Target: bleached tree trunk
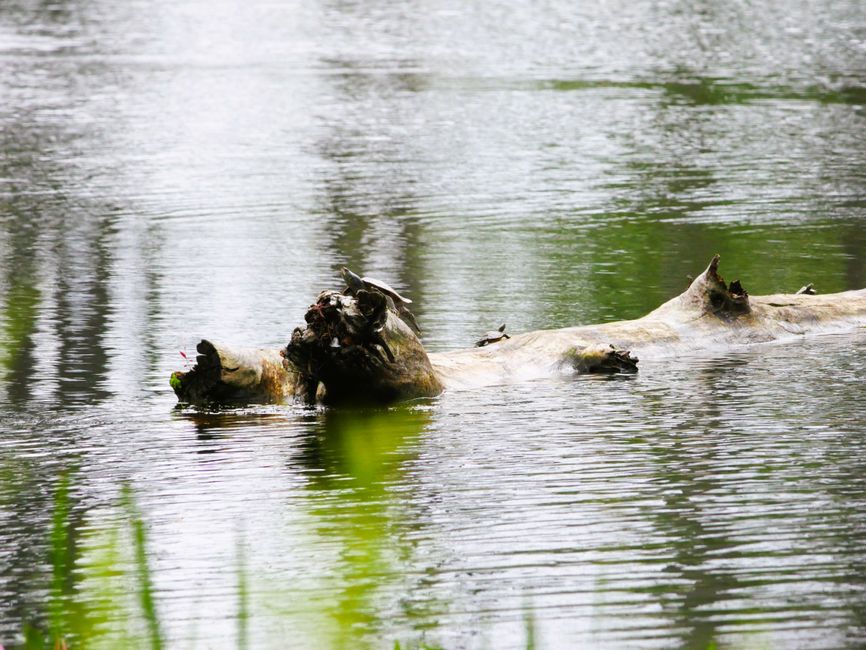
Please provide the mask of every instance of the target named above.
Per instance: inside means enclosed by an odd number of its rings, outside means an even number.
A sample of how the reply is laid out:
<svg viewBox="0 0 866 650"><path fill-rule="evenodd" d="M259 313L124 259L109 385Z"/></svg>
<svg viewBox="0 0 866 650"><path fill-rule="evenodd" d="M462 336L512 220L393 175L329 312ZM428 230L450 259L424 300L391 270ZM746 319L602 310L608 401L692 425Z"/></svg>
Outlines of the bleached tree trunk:
<svg viewBox="0 0 866 650"><path fill-rule="evenodd" d="M173 372L171 383L180 401L194 403L280 402L295 399L311 402L385 402L438 395L442 390L480 387L563 373L636 372L638 355L671 356L693 349L723 350L734 346L773 341L790 337L866 326L866 289L826 295L782 294L750 297L737 281L727 285L718 273L718 255L685 292L636 320L524 333L485 347L428 355L411 329L375 295L346 296L324 291L306 314L307 327L297 328L285 350L237 350L201 341L196 367L188 373Z"/></svg>

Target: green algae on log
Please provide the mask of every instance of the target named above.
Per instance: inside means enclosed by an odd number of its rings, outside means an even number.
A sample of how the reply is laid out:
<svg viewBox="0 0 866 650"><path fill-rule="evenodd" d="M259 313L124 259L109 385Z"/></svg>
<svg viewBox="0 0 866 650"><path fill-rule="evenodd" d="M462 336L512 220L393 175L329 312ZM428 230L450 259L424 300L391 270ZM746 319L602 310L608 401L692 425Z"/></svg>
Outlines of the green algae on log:
<svg viewBox="0 0 866 650"><path fill-rule="evenodd" d="M690 350L714 350L866 326L866 289L825 295L785 294L751 297L738 281L727 284L718 273L718 254L685 291L640 319L525 333L486 346L429 355L415 334L375 291L361 292L352 297L333 291L322 292L306 314L307 326L296 328L286 349L240 350L201 340L196 365L190 372L173 372L170 382L180 402L195 404L276 403L290 401L338 403L354 402L383 403L436 395L445 390L475 388L561 374L581 374L597 372L636 372L638 356L663 357Z"/></svg>

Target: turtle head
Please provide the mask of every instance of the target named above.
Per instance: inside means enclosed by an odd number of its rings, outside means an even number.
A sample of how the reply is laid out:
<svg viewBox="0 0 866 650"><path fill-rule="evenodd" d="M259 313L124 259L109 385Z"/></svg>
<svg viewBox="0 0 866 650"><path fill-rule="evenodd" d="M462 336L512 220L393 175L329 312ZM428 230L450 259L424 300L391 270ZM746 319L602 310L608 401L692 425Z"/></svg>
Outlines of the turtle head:
<svg viewBox="0 0 866 650"><path fill-rule="evenodd" d="M340 273L343 279L351 290L357 291L364 288L364 284L360 276L357 275L345 266L340 268Z"/></svg>

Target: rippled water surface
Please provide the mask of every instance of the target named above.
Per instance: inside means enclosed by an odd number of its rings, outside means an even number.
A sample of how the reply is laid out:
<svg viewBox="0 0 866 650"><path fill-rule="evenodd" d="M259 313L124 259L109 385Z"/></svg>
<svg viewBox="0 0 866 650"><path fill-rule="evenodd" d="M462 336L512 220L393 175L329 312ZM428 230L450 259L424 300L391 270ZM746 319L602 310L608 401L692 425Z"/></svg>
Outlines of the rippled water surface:
<svg viewBox="0 0 866 650"><path fill-rule="evenodd" d="M170 648L394 647L497 648L859 648L866 644L866 414L864 332L645 363L636 377L542 381L444 395L436 400L373 412L264 407L222 412L177 411L167 380L201 336L244 344L282 346L319 289L337 286L341 264L386 279L413 298L429 350L459 349L504 320L512 332L640 316L676 293L718 251L725 272L756 294L795 290L810 281L823 293L866 286L866 9L861 1L528 2L241 0L2 0L0 24L0 642L8 648L59 629L74 647L146 647L157 636ZM145 554L136 556L136 521L145 535ZM153 611L136 595L151 587Z"/></svg>

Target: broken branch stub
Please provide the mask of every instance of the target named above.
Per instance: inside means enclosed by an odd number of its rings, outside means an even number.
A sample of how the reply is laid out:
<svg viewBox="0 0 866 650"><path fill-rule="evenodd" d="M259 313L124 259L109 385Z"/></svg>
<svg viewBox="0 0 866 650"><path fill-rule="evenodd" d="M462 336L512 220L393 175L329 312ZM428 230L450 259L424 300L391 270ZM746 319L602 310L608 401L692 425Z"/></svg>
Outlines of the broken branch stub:
<svg viewBox="0 0 866 650"><path fill-rule="evenodd" d="M728 286L718 271L720 255L715 255L705 271L693 281L682 297L686 303L690 303L693 308L697 307L705 313L713 314L724 320L735 320L738 316L750 313L751 309L748 292L744 289L739 280L735 280Z"/></svg>

